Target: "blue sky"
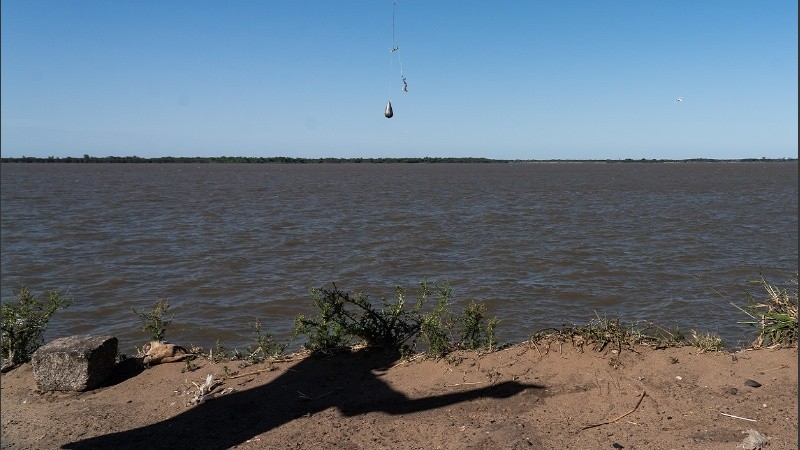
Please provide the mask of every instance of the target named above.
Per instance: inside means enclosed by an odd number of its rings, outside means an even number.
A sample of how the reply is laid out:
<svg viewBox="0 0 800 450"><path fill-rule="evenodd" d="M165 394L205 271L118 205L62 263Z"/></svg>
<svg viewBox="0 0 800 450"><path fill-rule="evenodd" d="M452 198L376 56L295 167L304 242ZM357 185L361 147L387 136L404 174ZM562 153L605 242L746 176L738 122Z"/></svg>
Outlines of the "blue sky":
<svg viewBox="0 0 800 450"><path fill-rule="evenodd" d="M796 0L704 0L638 1L516 0L501 1L397 0L395 28L396 55L392 55L392 0L181 1L2 0L2 126L0 137L2 156L210 156L393 157L448 156L511 159L565 159L798 157L798 5ZM409 90L403 93L397 56L401 59ZM390 99L396 116L386 120L382 110Z"/></svg>

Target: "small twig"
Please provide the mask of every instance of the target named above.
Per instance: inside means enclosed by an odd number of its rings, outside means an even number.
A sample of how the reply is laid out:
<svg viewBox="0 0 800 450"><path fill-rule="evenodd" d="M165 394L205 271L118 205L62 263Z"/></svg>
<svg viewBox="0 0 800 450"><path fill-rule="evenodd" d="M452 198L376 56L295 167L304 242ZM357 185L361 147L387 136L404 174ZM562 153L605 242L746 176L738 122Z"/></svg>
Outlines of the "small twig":
<svg viewBox="0 0 800 450"><path fill-rule="evenodd" d="M541 357L543 356L538 347L534 341L531 341L532 344Z"/></svg>
<svg viewBox="0 0 800 450"><path fill-rule="evenodd" d="M466 382L453 384L445 385L445 387L455 387L465 385L474 385L488 383L484 381L481 382Z"/></svg>
<svg viewBox="0 0 800 450"><path fill-rule="evenodd" d="M392 368L397 367L403 365L405 365L418 359L424 358L426 356L422 353L419 353L407 359L402 359L391 366L389 367Z"/></svg>
<svg viewBox="0 0 800 450"><path fill-rule="evenodd" d="M292 357L274 359L269 362L273 363L279 363L292 362L304 359L304 358L305 357L301 356L296 358Z"/></svg>
<svg viewBox="0 0 800 450"><path fill-rule="evenodd" d="M297 392L302 400L309 400L309 401L318 399L326 396L338 391L344 390L349 382L349 379L345 381L344 385L340 387L315 397L310 397L307 395L298 390Z"/></svg>
<svg viewBox="0 0 800 450"><path fill-rule="evenodd" d="M315 400L324 397L337 391L339 389L335 389L333 390L315 397L310 397L300 391L296 391L298 392L300 398L304 400Z"/></svg>
<svg viewBox="0 0 800 450"><path fill-rule="evenodd" d="M729 302L731 305L745 314L756 320L759 319L755 316L754 316L749 312L737 305L732 302Z"/></svg>
<svg viewBox="0 0 800 450"><path fill-rule="evenodd" d="M244 377L250 375L254 375L260 373L275 370L270 367L268 368L262 369L254 371L241 374L231 375L225 377L225 379L232 379ZM278 363L282 363L293 362L303 358L285 358L270 360L269 363L271 364ZM295 371L292 369L288 369L286 370Z"/></svg>
<svg viewBox="0 0 800 450"><path fill-rule="evenodd" d="M757 420L755 419L747 418L733 415L721 412L720 414L724 416L753 422L757 422Z"/></svg>
<svg viewBox="0 0 800 450"><path fill-rule="evenodd" d="M609 424L614 423L636 411L642 402L645 396L647 395L645 391L643 391L639 399L633 409L609 421L604 422L596 424L590 425L584 427L579 430L580 431L600 426Z"/></svg>
<svg viewBox="0 0 800 450"><path fill-rule="evenodd" d="M262 347L260 346L259 346L246 358L244 359L252 359L257 354L255 353L261 352L263 353Z"/></svg>
<svg viewBox="0 0 800 450"><path fill-rule="evenodd" d="M228 379L232 379L253 375L264 372L274 370L271 368L264 368L266 369L262 369L254 371L241 374L227 376L226 378Z"/></svg>

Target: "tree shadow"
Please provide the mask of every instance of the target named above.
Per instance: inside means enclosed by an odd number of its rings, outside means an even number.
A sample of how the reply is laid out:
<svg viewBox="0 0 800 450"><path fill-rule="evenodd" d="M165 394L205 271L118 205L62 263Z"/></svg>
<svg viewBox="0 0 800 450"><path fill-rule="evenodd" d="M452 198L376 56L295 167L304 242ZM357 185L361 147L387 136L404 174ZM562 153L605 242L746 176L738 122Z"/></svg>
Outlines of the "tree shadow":
<svg viewBox="0 0 800 450"><path fill-rule="evenodd" d="M381 378L381 373L397 361L399 355L373 350L362 350L351 353L307 357L267 384L242 391L221 396L160 422L134 429L90 438L66 444L62 449L189 448L225 449L241 444L254 437L298 418L336 407L347 417L378 411L390 414L405 414L438 408L483 397L506 398L528 389L544 389L541 385L507 382L499 383L483 388L415 399L411 399L389 387Z"/></svg>

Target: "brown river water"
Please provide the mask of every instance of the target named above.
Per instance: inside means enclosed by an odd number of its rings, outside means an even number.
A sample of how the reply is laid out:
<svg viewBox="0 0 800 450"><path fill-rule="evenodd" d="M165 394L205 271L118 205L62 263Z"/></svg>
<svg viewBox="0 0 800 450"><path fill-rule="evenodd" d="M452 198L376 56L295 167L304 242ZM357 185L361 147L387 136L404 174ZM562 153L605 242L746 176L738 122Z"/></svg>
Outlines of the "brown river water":
<svg viewBox="0 0 800 450"><path fill-rule="evenodd" d="M798 162L379 164L2 164L1 216L2 300L9 301L22 285L36 292L59 289L75 299L72 305L54 315L47 330L47 339L78 333L111 333L120 339L120 351L127 352L149 339L131 308L147 312L157 299L168 298L174 318L166 337L173 343L211 347L218 339L228 348L242 348L254 342L252 325L257 319L281 341L290 341L289 348L301 346L302 337L292 339L293 321L298 314L314 315L309 288L335 286L350 292L363 291L376 301L394 298L395 286L404 287L412 300L420 281L447 283L453 289L453 307L457 312L471 300L486 303L490 314L501 319L497 331L501 342L518 342L547 327L586 323L596 317L621 318L624 322L651 321L666 327L719 333L729 348L747 344L755 335L753 329L738 323L748 318L729 303L746 304L750 292L760 297L764 291L747 283L763 274L769 281L794 288L798 267Z"/></svg>

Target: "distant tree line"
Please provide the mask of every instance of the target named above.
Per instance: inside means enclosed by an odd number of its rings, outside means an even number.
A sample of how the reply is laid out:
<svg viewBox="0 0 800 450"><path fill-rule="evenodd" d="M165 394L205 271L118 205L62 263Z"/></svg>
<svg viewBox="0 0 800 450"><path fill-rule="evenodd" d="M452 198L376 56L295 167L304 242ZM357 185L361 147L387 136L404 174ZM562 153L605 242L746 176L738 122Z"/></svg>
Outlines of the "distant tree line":
<svg viewBox="0 0 800 450"><path fill-rule="evenodd" d="M765 158L725 159L697 158L679 160L663 159L632 159L580 160L570 159L534 160L513 160L467 157L417 157L395 158L301 158L280 156L264 157L223 156L215 157L164 157L146 158L135 156L114 156L96 157L88 155L81 157L66 157L62 158L51 156L44 158L23 156L18 158L1 158L0 162L5 163L179 163L205 164L210 163L263 164L305 164L338 163L510 163L539 162L581 162L604 163L630 163L635 162L644 163L681 162L774 162L797 161L797 158L787 158L773 159Z"/></svg>
<svg viewBox="0 0 800 450"><path fill-rule="evenodd" d="M195 164L214 163L265 164L308 164L331 163L485 163L508 162L505 160L500 160L484 158L460 157L419 157L397 158L302 158L278 156L272 157L252 157L230 156L208 157L166 157L144 158L136 156L116 156L96 157L85 155L81 158L75 157L68 157L60 158L51 156L46 158L30 157L24 156L20 158L1 158L0 162L7 163L191 163Z"/></svg>

